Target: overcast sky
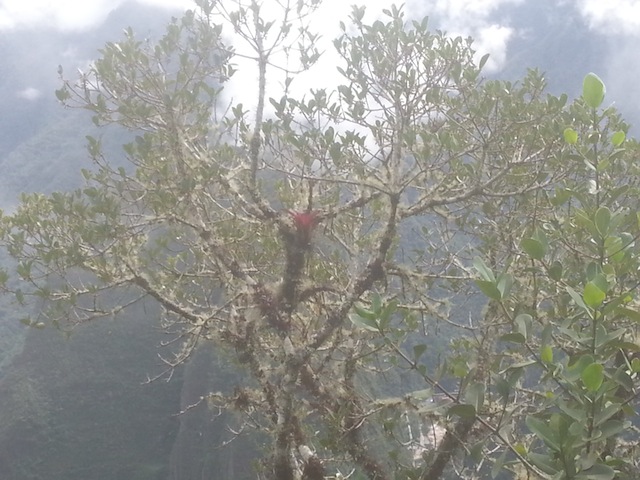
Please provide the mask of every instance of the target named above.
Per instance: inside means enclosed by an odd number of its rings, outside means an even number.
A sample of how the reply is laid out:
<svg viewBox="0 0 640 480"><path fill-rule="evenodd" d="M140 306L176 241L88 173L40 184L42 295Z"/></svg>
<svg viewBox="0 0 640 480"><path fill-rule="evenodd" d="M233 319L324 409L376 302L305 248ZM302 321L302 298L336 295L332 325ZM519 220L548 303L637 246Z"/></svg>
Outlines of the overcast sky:
<svg viewBox="0 0 640 480"><path fill-rule="evenodd" d="M474 37L478 50L491 53L490 69L499 69L509 41L516 32L509 24L509 18L504 18L502 23L491 21L505 4L517 4L526 1L571 4L575 5L577 14L582 16L587 24L596 31L616 35L635 35L640 29L640 1L636 0L405 0L406 10L416 16L435 15L441 20L439 27L450 33ZM89 29L104 20L109 13L125 2L125 0L0 0L0 31L15 28L52 28L60 30L80 30ZM390 4L390 0L324 0L324 5L317 17L318 22L328 26L336 26L337 19L346 18L352 3L366 4L369 12L377 12ZM195 5L193 0L137 0L141 3L173 9L180 8L189 8ZM275 0L262 0L267 4Z"/></svg>
<svg viewBox="0 0 640 480"><path fill-rule="evenodd" d="M604 30L614 34L635 34L640 26L640 2L636 0L417 0L409 0L404 2L410 10L421 10L435 12L447 18L451 26L463 29L475 29L479 27L492 27L483 23L491 13L507 3L521 3L525 1L539 1L553 3L575 4L580 13L594 29ZM126 1L124 0L0 0L0 29L20 27L35 28L44 26L62 29L82 29L89 28L104 19L108 13ZM370 10L377 10L392 3L386 0L347 1L341 0L323 0L332 7L325 10L331 13L332 18L337 18L339 12L348 11L348 6L354 3L366 4ZM189 8L195 4L192 0L137 0L141 3L169 8ZM272 0L262 0L268 2Z"/></svg>
<svg viewBox="0 0 640 480"><path fill-rule="evenodd" d="M527 32L514 28L509 17L500 13L505 7L529 2L542 2L551 8L555 5L572 6L578 20L602 36L612 45L607 48L617 51L611 60L611 67L625 73L615 80L621 87L637 89L637 81L634 75L629 74L636 72L638 35L640 31L640 0L404 0L405 10L411 17L420 18L427 15L439 19L436 27L454 35L472 36L475 40L474 47L480 56L486 53L492 54L485 71L496 72L502 68L510 41L516 37L526 38ZM3 31L36 29L40 31L83 31L90 30L103 22L109 13L127 1L125 0L0 0L0 41ZM324 37L324 50L333 50L328 42L338 34L338 21L346 19L353 3L366 4L369 20L392 2L388 0L326 0L314 20L314 25ZM141 3L175 10L194 7L194 0L137 0ZM19 93L26 100L37 98L39 94L37 85L24 85ZM323 62L336 62L328 54ZM277 12L275 8L264 8L268 12ZM262 0L265 5L276 0ZM573 56L582 52L567 52ZM233 4L237 0L223 0ZM634 98L640 99L640 94L634 94ZM308 81L318 80L317 75ZM298 83L308 83L306 79ZM558 22L566 21L559 17Z"/></svg>

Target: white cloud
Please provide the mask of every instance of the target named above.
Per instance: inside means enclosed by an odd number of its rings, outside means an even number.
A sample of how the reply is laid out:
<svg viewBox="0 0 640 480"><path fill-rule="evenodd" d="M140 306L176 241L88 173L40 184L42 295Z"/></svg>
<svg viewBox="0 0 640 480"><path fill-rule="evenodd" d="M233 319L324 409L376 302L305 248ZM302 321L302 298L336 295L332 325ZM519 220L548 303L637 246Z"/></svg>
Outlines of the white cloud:
<svg viewBox="0 0 640 480"><path fill-rule="evenodd" d="M496 71L503 67L506 57L508 43L515 31L507 25L501 25L490 19L496 10L507 4L517 4L524 0L404 0L405 20L420 19L426 15L434 15L438 23L431 23L429 27L444 30L454 36L473 37L478 60L486 53L490 53L489 61L485 67L485 71ZM321 34L319 49L325 53L319 62L311 71L296 75L292 87L292 94L298 97L311 88L326 88L330 92L341 80L335 68L340 62L331 41L340 34L339 25L341 20L348 24L348 19L353 3L366 4L365 24L383 18L382 9L390 8L391 0L356 0L352 1L336 0L325 0L314 15L311 28ZM237 99L244 98L255 89L256 67L250 62L237 59L240 70L228 87L227 94ZM283 92L284 74L272 70L269 75L269 95L279 99ZM273 0L264 0L263 12L272 19L278 18L280 11ZM242 40L236 39L231 42L243 54L252 56L252 52L248 52L241 47ZM285 63L281 58L273 62L280 65Z"/></svg>
<svg viewBox="0 0 640 480"><path fill-rule="evenodd" d="M42 91L33 87L28 87L24 89L19 91L18 91L16 95L20 98L22 98L26 100L32 101L36 100L42 96Z"/></svg>
<svg viewBox="0 0 640 480"><path fill-rule="evenodd" d="M0 4L0 30L10 28L37 28L48 27L61 30L81 30L89 28L103 21L109 13L127 1L125 0L3 0ZM187 8L195 5L193 0L139 0L140 3L168 8Z"/></svg>
<svg viewBox="0 0 640 480"><path fill-rule="evenodd" d="M407 0L405 10L408 17L419 17L433 14L439 21L437 27L447 31L454 35L471 36L475 39L479 57L488 52L493 56L486 68L499 69L505 57L507 44L512 32L508 29L508 25L495 25L488 21L488 17L505 4L518 3L524 0ZM124 0L1 0L0 5L0 30L13 27L34 28L52 28L62 30L83 30L99 24L109 13L127 1ZM332 40L338 33L338 20L346 20L353 3L365 4L367 8L367 21L378 16L383 8L388 8L392 0L324 0L314 21L314 25L322 25L321 32L325 39ZM196 3L192 0L137 0L141 3L167 8L193 8ZM263 0L266 12L278 12L277 6L267 8L272 0ZM599 4L598 1L582 0L587 3Z"/></svg>
<svg viewBox="0 0 640 480"><path fill-rule="evenodd" d="M112 10L120 4L122 0L95 0L89 1L67 0L54 1L46 0L4 0L0 8L0 28L22 27L27 28L50 27L63 30L83 29L98 23Z"/></svg>
<svg viewBox="0 0 640 480"><path fill-rule="evenodd" d="M309 16L310 32L321 35L315 44L322 55L319 61L308 71L292 75L294 79L291 85L290 92L294 97L299 98L308 93L311 88L315 89L326 88L328 93L335 88L342 79L336 68L341 63L332 42L341 33L339 25L340 20L349 25L349 17L354 3L364 3L363 0L346 1L342 0L324 0L317 10ZM245 106L253 104L245 99L252 96L257 87L257 68L255 62L243 57L254 57L256 53L246 46L246 42L237 36L230 39L239 55L233 60L238 66L239 70L228 85L226 93L236 101L242 100ZM285 72L270 68L267 75L267 97L281 98L284 91ZM365 23L371 23L382 16L382 8L389 8L390 0L368 0L366 4ZM274 0L264 0L261 13L266 21L277 20L282 18L282 7ZM295 70L296 60L294 52L288 64L283 52L269 58L272 63L281 67L287 65ZM411 10L407 6L405 13Z"/></svg>
<svg viewBox="0 0 640 480"><path fill-rule="evenodd" d="M510 4L516 5L523 2L523 0L427 0L420 3L420 10L428 15L434 15L438 21L437 27L453 36L472 37L474 41L474 48L477 52L477 60L486 53L490 53L490 59L485 67L485 71L497 71L501 69L506 58L508 42L515 32L510 26L496 23L495 14L503 7Z"/></svg>
<svg viewBox="0 0 640 480"><path fill-rule="evenodd" d="M478 57L482 56L486 53L490 53L490 57L483 71L490 72L499 71L505 63L507 51L508 43L514 32L512 28L494 24L478 28L475 38L475 47Z"/></svg>
<svg viewBox="0 0 640 480"><path fill-rule="evenodd" d="M600 32L609 34L634 35L638 35L640 27L640 3L636 0L577 0L577 5L579 10L588 23L591 28Z"/></svg>

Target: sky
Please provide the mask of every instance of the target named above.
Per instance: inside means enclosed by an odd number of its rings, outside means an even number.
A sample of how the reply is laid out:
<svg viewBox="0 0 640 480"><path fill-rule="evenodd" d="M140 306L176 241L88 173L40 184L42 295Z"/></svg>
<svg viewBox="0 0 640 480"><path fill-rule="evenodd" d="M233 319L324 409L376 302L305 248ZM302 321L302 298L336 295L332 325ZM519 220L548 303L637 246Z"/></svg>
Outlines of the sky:
<svg viewBox="0 0 640 480"><path fill-rule="evenodd" d="M19 27L34 28L45 26L62 30L90 28L104 19L109 13L127 0L0 0L0 30ZM448 30L459 30L469 34L480 33L480 37L486 37L489 44L500 45L508 35L508 25L487 24L486 19L493 12L500 9L502 5L510 3L520 3L526 0L408 0L404 2L411 10L428 10L443 16L446 20ZM640 2L636 0L528 0L554 3L572 3L577 6L577 10L594 29L615 34L635 34L640 26ZM352 3L366 4L370 10L379 10L391 3L387 0L346 1L342 0L324 0L331 7L324 10L328 18L336 18L338 12L347 10ZM191 8L194 4L193 0L137 0L141 3L173 9L178 8ZM268 2L274 0L262 0Z"/></svg>
<svg viewBox="0 0 640 480"><path fill-rule="evenodd" d="M439 27L454 35L473 36L478 51L492 53L487 68L491 71L499 70L504 61L510 38L519 33L510 26L508 17L501 22L489 21L490 16L495 17L504 5L521 3L527 1L547 1L551 4L555 3L574 4L578 13L594 31L611 35L636 35L640 30L640 1L635 0L404 0L405 9L417 17L433 14L439 18ZM25 29L54 29L62 31L90 29L104 20L108 14L127 0L0 0L0 35L3 30L20 28ZM389 0L325 0L316 18L317 23L328 27L326 33L337 32L337 18L346 18L352 3L366 4L369 12L379 12L390 4ZM141 3L172 9L186 9L194 6L193 0L137 0ZM276 0L261 0L267 5ZM237 0L223 0L233 4Z"/></svg>
<svg viewBox="0 0 640 480"><path fill-rule="evenodd" d="M416 19L427 15L438 19L437 28L444 30L449 34L473 37L478 57L490 52L490 58L485 68L488 73L499 72L504 64L510 41L519 36L524 39L527 32L518 30L507 15L501 15L503 8L528 2L548 2L548 6L559 5L570 5L582 22L599 35L603 35L618 53L611 61L612 68L625 72L636 71L635 52L640 32L640 1L636 0L404 0L405 11ZM108 14L126 2L126 0L0 0L0 42L3 31L22 30L73 32L90 31L106 19ZM339 34L338 21L347 18L353 3L366 4L369 22L391 4L390 0L326 0L316 14L312 25L319 30L325 43L322 49L330 53L333 49L329 42ZM194 7L194 0L138 0L139 3L161 7L173 11ZM41 94L37 85L24 85L16 94L26 100L36 100ZM634 88L637 82L629 79L632 75L625 75L618 80L621 88ZM278 9L271 7L277 0L261 0L265 5L264 10L277 16ZM326 73L334 60L329 53L323 60L321 67ZM307 87L319 79L312 75L300 82ZM238 0L221 0L233 4ZM243 84L235 87L242 92ZM640 93L635 97L640 101ZM576 55L581 52L569 52Z"/></svg>

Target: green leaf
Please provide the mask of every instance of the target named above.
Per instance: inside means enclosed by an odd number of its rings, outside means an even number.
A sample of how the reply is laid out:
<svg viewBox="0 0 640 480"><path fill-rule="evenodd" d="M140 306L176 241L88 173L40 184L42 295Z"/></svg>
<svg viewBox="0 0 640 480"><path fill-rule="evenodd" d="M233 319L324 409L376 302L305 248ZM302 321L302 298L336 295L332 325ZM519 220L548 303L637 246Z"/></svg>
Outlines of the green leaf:
<svg viewBox="0 0 640 480"><path fill-rule="evenodd" d="M532 416L526 416L525 422L530 431L543 441L548 447L557 452L561 451L561 446L560 446L557 433L551 429L547 422L538 419Z"/></svg>
<svg viewBox="0 0 640 480"><path fill-rule="evenodd" d="M484 457L483 452L484 447L486 443L486 440L481 440L470 447L469 452L469 457L473 459L474 461L478 462L482 461Z"/></svg>
<svg viewBox="0 0 640 480"><path fill-rule="evenodd" d="M604 245L607 256L615 263L621 263L625 258L625 254L623 242L621 238L616 236L608 236L605 240Z"/></svg>
<svg viewBox="0 0 640 480"><path fill-rule="evenodd" d="M603 375L604 368L601 364L593 363L589 365L582 371L581 376L582 381L585 386L589 391L594 392L598 390L601 386L603 382L604 378L604 373Z"/></svg>
<svg viewBox="0 0 640 480"><path fill-rule="evenodd" d="M525 343L526 339L524 335L520 333L510 333L500 336L499 339L501 341L520 344L521 344Z"/></svg>
<svg viewBox="0 0 640 480"><path fill-rule="evenodd" d="M567 380L572 381L572 382L578 380L586 367L594 362L594 359L592 355L587 354L579 356L573 363L571 363L568 367L564 374Z"/></svg>
<svg viewBox="0 0 640 480"><path fill-rule="evenodd" d="M599 428L601 435L600 439L606 439L612 436L617 435L626 430L628 427L627 423L616 419L610 419L603 423Z"/></svg>
<svg viewBox="0 0 640 480"><path fill-rule="evenodd" d="M516 316L516 317L514 322L517 330L526 340L529 336L529 332L531 331L532 321L532 316L528 314L520 314Z"/></svg>
<svg viewBox="0 0 640 480"><path fill-rule="evenodd" d="M475 257L473 261L473 265L476 270L481 276L484 280L490 282L495 283L496 279L492 271L491 270L480 257Z"/></svg>
<svg viewBox="0 0 640 480"><path fill-rule="evenodd" d="M588 312L589 310L584 301L582 297L574 290L570 287L567 286L566 289L569 294L572 298L576 304L584 310Z"/></svg>
<svg viewBox="0 0 640 480"><path fill-rule="evenodd" d="M551 475L553 475L559 472L558 468L554 464L555 462L549 456L533 452L528 453L528 459L537 467L545 473Z"/></svg>
<svg viewBox="0 0 640 480"><path fill-rule="evenodd" d="M495 282L479 280L476 280L475 283L484 294L491 299L496 300L501 300L502 296L495 284Z"/></svg>
<svg viewBox="0 0 640 480"><path fill-rule="evenodd" d="M578 134L574 129L570 128L566 128L563 133L564 139L566 143L572 145L577 143L578 138Z"/></svg>
<svg viewBox="0 0 640 480"><path fill-rule="evenodd" d="M600 306L603 302L606 297L606 292L602 291L594 282L590 281L585 286L583 293L583 297L584 303L588 306L592 308L596 308Z"/></svg>
<svg viewBox="0 0 640 480"><path fill-rule="evenodd" d="M525 238L520 242L520 246L525 252L528 255L535 260L541 260L546 255L549 248L549 243L547 239L547 236L542 229L536 228L531 238Z"/></svg>
<svg viewBox="0 0 640 480"><path fill-rule="evenodd" d="M544 257L545 253L545 249L543 245L540 241L533 238L526 238L521 241L520 245L523 250L530 257L536 260L540 260Z"/></svg>
<svg viewBox="0 0 640 480"><path fill-rule="evenodd" d="M567 415L575 420L575 421L584 426L586 425L587 413L585 408L581 405L577 408L573 408L563 401L559 401L557 404L560 409Z"/></svg>
<svg viewBox="0 0 640 480"><path fill-rule="evenodd" d="M372 294L371 303L371 309L373 313L377 316L380 314L382 306L382 299L379 293L375 292Z"/></svg>
<svg viewBox="0 0 640 480"><path fill-rule="evenodd" d="M500 293L500 298L503 299L508 297L511 291L513 284L513 279L512 275L505 273L499 275L497 284L497 288Z"/></svg>
<svg viewBox="0 0 640 480"><path fill-rule="evenodd" d="M476 414L476 410L474 406L469 404L458 404L451 407L448 411L448 415L454 416L458 416L464 418L474 418Z"/></svg>
<svg viewBox="0 0 640 480"><path fill-rule="evenodd" d="M495 385L495 390L501 398L506 404L506 400L507 401L511 391L511 387L508 381L502 378L497 378Z"/></svg>
<svg viewBox="0 0 640 480"><path fill-rule="evenodd" d="M427 348L427 344L419 344L413 346L414 360L415 361L417 362L419 358L423 355Z"/></svg>
<svg viewBox="0 0 640 480"><path fill-rule="evenodd" d="M609 233L610 229L611 215L611 211L606 207L601 207L596 211L595 218L595 225L597 230L600 234L602 238L606 238Z"/></svg>
<svg viewBox="0 0 640 480"><path fill-rule="evenodd" d="M71 97L71 95L66 87L63 87L63 88L55 90L55 94L57 99L61 102L65 102L67 100Z"/></svg>
<svg viewBox="0 0 640 480"><path fill-rule="evenodd" d="M390 323L392 319L394 314L398 311L398 303L397 299L392 299L382 307L382 309L379 314L379 321L382 328L387 328Z"/></svg>
<svg viewBox="0 0 640 480"><path fill-rule="evenodd" d="M349 317L350 321L356 326L365 330L378 332L379 330L376 322L373 320L361 317L360 315L350 314Z"/></svg>
<svg viewBox="0 0 640 480"><path fill-rule="evenodd" d="M486 53L488 54L483 55L480 60L478 65L478 69L481 70L483 70L482 69L488 60L490 56L490 54Z"/></svg>
<svg viewBox="0 0 640 480"><path fill-rule="evenodd" d="M598 108L601 104L603 102L606 91L603 81L594 73L590 73L585 76L583 83L583 91L582 95L587 105L594 109Z"/></svg>
<svg viewBox="0 0 640 480"><path fill-rule="evenodd" d="M507 452L505 450L496 460L493 464L491 471L491 478L494 479L498 477L504 467L506 460L506 456Z"/></svg>
<svg viewBox="0 0 640 480"><path fill-rule="evenodd" d="M634 388L634 381L627 371L626 366L620 366L613 376L613 380L621 386L628 392L633 392Z"/></svg>
<svg viewBox="0 0 640 480"><path fill-rule="evenodd" d="M475 407L475 411L479 411L484 404L485 392L485 384L477 382L468 386L465 392L465 400Z"/></svg>
<svg viewBox="0 0 640 480"><path fill-rule="evenodd" d="M622 131L617 131L612 135L611 142L614 147L618 147L624 142L626 137L624 132Z"/></svg>
<svg viewBox="0 0 640 480"><path fill-rule="evenodd" d="M602 274L600 267L596 265L596 272L594 276L588 275L589 280L593 281L593 284L605 293L609 292L610 286L606 276L603 272Z"/></svg>
<svg viewBox="0 0 640 480"><path fill-rule="evenodd" d="M361 318L369 320L374 321L377 319L377 315L372 311L363 308L356 304L353 307L355 311Z"/></svg>
<svg viewBox="0 0 640 480"><path fill-rule="evenodd" d="M590 468L581 472L577 476L573 477L577 480L613 480L616 476L615 470L611 467L605 464L595 464Z"/></svg>
<svg viewBox="0 0 640 480"><path fill-rule="evenodd" d="M547 364L549 364L553 362L553 352L552 347L548 345L545 345L541 347L540 354L541 361Z"/></svg>
<svg viewBox="0 0 640 480"><path fill-rule="evenodd" d="M594 425L596 428L608 420L613 416L621 412L622 406L618 403L611 403L596 413L594 420Z"/></svg>
<svg viewBox="0 0 640 480"><path fill-rule="evenodd" d="M548 274L551 279L556 281L560 281L562 278L563 271L563 267L562 263L558 261L554 261L549 267L548 270Z"/></svg>
<svg viewBox="0 0 640 480"><path fill-rule="evenodd" d="M640 322L640 312L625 307L621 307L617 309L616 308L616 313L624 316L636 322Z"/></svg>

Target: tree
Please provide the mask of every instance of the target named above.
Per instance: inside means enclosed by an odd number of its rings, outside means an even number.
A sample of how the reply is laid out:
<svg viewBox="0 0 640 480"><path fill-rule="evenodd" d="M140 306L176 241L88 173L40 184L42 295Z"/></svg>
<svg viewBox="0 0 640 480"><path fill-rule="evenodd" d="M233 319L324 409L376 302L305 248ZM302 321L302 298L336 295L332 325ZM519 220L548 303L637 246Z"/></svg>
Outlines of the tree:
<svg viewBox="0 0 640 480"><path fill-rule="evenodd" d="M108 160L99 139L87 138L94 169L82 171L87 185L73 192L25 195L15 212L2 216L2 237L24 283L15 293L19 302L44 298L48 307L26 323L64 326L114 314L148 297L164 308L164 325L180 347L165 362L169 370L187 360L199 342L212 341L246 372L247 381L228 396L212 392L204 401L238 413L235 431L259 430L271 440L258 474L269 479L318 479L350 473L356 479L475 477L489 465L496 476L503 469L532 478L610 478L626 469L616 435L626 426L622 418L633 400L638 363L626 354L634 344L628 336L637 317L632 292L635 279L635 218L630 208L635 189L631 155L622 149L626 127L610 109L598 114L592 86L585 86L585 99L566 107L567 98L545 94L543 77L533 70L519 83L482 80L484 56L476 66L471 41L428 31L428 20L408 22L396 6L384 11L385 20L364 24L364 8L355 7L334 45L343 62L337 68L345 81L334 91L313 90L300 99L289 93L297 72L312 69L319 56L308 20L318 1L285 3L270 21L258 1L229 3L199 0L198 8L171 22L159 42L140 41L130 29L119 43L108 43L93 66L76 80L65 79L56 94L62 103L90 111L96 124L122 126L136 136L124 149L128 165ZM254 110L232 100L225 108L224 88L237 74L234 47L225 43L223 24L249 47L258 73ZM267 78L284 75L282 98L266 98ZM287 65L275 65L278 51L287 54Z"/></svg>

